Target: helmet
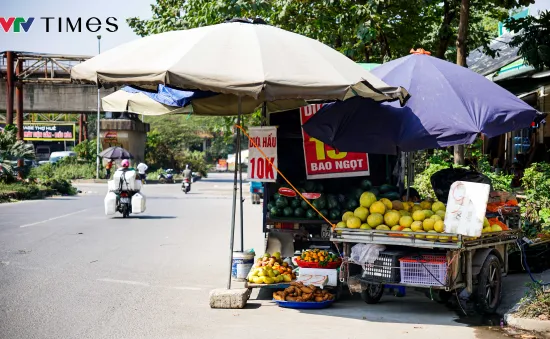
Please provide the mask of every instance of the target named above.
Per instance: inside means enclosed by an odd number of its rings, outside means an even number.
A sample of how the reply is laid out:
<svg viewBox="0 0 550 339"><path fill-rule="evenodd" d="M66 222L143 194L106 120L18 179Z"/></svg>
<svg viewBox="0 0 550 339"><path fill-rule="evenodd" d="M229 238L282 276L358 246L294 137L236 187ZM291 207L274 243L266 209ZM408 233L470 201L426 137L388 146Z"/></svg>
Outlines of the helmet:
<svg viewBox="0 0 550 339"><path fill-rule="evenodd" d="M121 161L121 166L126 168L129 167L129 161L126 159L125 159Z"/></svg>

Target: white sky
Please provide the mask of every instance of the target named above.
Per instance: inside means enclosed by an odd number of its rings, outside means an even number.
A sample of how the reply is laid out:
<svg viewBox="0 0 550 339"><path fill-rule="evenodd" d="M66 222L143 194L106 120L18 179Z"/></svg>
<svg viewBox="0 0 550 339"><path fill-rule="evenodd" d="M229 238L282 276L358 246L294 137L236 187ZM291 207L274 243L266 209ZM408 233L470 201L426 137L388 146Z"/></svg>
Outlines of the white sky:
<svg viewBox="0 0 550 339"><path fill-rule="evenodd" d="M57 31L48 33L45 32L45 21L39 17L69 17L73 19L80 17L85 20L91 17L97 17L103 21L108 17L117 17L118 31L111 33L102 28L100 34L102 35L101 46L102 52L121 44L138 38L126 23L126 19L130 17L151 18L150 5L156 0L0 0L0 17L36 17L28 33L6 33L0 29L0 51L11 50L44 53L83 55L95 55L98 49L96 37L98 33L90 33L86 31L79 33L68 32L58 33ZM535 14L537 10L550 9L550 0L537 0L535 4L531 6L531 13Z"/></svg>
<svg viewBox="0 0 550 339"><path fill-rule="evenodd" d="M151 18L151 12L150 6L156 0L0 0L0 17L36 17L28 33L6 33L0 28L0 51L7 50L46 53L81 55L96 55L98 49L96 35L101 34L101 46L102 52L121 44L138 38L126 23L126 19L130 17ZM99 33L91 33L84 29L82 33L52 31L52 26L49 33L45 33L45 21L39 17L68 17L75 20L80 16L84 21L91 17L98 17L102 22L108 17L117 17L118 31L110 33L103 26ZM57 24L57 20L50 20L51 25Z"/></svg>

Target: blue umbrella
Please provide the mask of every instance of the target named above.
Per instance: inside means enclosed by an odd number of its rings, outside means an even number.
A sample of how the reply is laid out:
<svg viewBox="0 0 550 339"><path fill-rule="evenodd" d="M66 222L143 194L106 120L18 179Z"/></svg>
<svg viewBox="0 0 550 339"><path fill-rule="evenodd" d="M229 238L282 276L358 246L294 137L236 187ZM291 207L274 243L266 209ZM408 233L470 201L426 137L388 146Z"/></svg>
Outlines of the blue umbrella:
<svg viewBox="0 0 550 339"><path fill-rule="evenodd" d="M323 107L303 127L308 134L342 151L393 154L399 151L411 151L464 144L472 144L479 133L492 137L523 128L529 127L536 118L542 119L543 115L511 93L480 75L460 66L424 54L413 54L384 64L371 71L387 83L406 88L412 96L403 108L393 103L378 104L368 99L348 100Z"/></svg>
<svg viewBox="0 0 550 339"><path fill-rule="evenodd" d="M196 90L188 91L171 88L161 84L158 87L156 92L144 90L129 86L122 87L122 90L131 93L141 93L156 101L169 106L178 107L184 107L190 104L192 100L197 99L206 98L217 94L213 92Z"/></svg>

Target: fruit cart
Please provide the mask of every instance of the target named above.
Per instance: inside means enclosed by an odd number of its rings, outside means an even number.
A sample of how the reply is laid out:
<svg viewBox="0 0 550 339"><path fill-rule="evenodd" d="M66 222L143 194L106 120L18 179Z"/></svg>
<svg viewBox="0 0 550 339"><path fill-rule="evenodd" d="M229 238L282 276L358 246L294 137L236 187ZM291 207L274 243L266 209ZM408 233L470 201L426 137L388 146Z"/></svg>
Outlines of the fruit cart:
<svg viewBox="0 0 550 339"><path fill-rule="evenodd" d="M364 301L369 304L375 304L382 298L385 284L421 288L425 288L435 300L446 302L456 291L458 299L458 293L464 291L461 296L473 297L478 311L482 313L494 313L500 303L502 288L502 276L508 273L508 249L515 244L519 236L519 229L485 234L478 238L473 238L455 234L440 233L439 236L447 236L450 240L444 242L419 238L417 232L395 232L379 230L336 229L330 240L340 246L344 256L344 269L340 278L349 285L350 291L360 293ZM358 264L350 260L351 248L353 244L376 244L386 246L386 250L382 251L376 261L371 265L364 265L359 274L353 274L353 266Z"/></svg>

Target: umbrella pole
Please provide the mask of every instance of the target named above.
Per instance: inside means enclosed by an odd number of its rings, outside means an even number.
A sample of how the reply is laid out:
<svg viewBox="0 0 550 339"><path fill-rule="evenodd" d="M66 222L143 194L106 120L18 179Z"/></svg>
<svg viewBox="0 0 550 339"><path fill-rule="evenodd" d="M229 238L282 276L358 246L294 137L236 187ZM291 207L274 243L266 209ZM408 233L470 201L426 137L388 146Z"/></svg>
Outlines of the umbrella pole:
<svg viewBox="0 0 550 339"><path fill-rule="evenodd" d="M241 139L240 128L239 133L238 137L239 137L238 143L239 147L239 182L240 188L239 187L240 200L240 239L241 251L244 252L244 219L243 202L244 204L243 195L242 169ZM240 126L241 116L241 112L242 106L241 108L242 101L241 103L241 98L239 95L238 102L238 123Z"/></svg>
<svg viewBox="0 0 550 339"><path fill-rule="evenodd" d="M227 286L227 290L231 289L231 285L232 277L231 278L232 270L234 242L235 225L236 211L237 201L236 203L237 195L237 179L238 181L237 172L239 167L238 163L240 151L240 129L236 127L236 148L235 159L234 182L233 198L232 209L231 230L230 235L230 245L229 272ZM240 124L240 103L241 101L239 96L239 112L238 117L237 124Z"/></svg>

